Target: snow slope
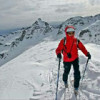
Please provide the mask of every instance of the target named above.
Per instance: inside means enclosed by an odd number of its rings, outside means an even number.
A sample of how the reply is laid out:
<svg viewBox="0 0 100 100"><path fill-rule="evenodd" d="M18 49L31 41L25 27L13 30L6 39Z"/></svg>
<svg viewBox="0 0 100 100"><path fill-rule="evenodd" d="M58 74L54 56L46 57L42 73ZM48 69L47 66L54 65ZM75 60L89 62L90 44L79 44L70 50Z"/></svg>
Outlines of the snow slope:
<svg viewBox="0 0 100 100"><path fill-rule="evenodd" d="M57 76L58 62L56 58L55 51L56 48L59 42L59 40L57 41L50 41L49 37L44 39L46 40L34 46L27 50L17 57L5 64L0 67L0 100L6 99L7 100L14 100L18 99L29 100L54 100L55 96L56 88L56 82ZM86 76L81 87L79 92L81 100L100 100L100 56L99 52L100 48L100 45L93 44L89 43L90 44L86 44L86 48L91 52L92 58L89 62L88 67L86 72ZM61 61L60 77L59 84L58 100L64 100L64 91L64 87L62 79L63 69L63 65ZM75 100L74 97L73 93L73 89L71 85L70 81L73 77L73 70L71 70L69 77L69 94L68 96L66 92L66 98L65 100L67 100L70 96L71 100ZM82 73L86 62L86 60L87 58L79 51L80 59L80 69Z"/></svg>

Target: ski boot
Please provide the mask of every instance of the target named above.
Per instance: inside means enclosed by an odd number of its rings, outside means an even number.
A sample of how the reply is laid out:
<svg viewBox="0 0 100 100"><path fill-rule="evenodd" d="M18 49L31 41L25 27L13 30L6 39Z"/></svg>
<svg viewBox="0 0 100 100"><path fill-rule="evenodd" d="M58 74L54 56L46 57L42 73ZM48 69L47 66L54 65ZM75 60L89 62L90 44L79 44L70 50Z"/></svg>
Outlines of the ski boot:
<svg viewBox="0 0 100 100"><path fill-rule="evenodd" d="M74 94L77 95L78 95L78 88L74 88Z"/></svg>
<svg viewBox="0 0 100 100"><path fill-rule="evenodd" d="M68 83L66 82L64 82L65 88L68 88Z"/></svg>

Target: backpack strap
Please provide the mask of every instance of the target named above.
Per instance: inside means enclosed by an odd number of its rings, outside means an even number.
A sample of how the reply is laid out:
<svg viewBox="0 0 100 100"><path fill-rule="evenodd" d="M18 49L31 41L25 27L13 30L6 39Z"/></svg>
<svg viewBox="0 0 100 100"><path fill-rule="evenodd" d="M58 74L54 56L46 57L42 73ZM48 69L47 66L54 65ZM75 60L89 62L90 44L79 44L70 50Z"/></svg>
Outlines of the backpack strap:
<svg viewBox="0 0 100 100"><path fill-rule="evenodd" d="M77 46L79 49L78 45L80 41L81 40L77 39Z"/></svg>
<svg viewBox="0 0 100 100"><path fill-rule="evenodd" d="M63 45L66 49L65 43L66 45L66 37L62 38L64 39ZM62 50L62 54L63 52L65 50Z"/></svg>
<svg viewBox="0 0 100 100"><path fill-rule="evenodd" d="M64 47L67 42L66 37L64 37L64 41L63 46L64 44Z"/></svg>

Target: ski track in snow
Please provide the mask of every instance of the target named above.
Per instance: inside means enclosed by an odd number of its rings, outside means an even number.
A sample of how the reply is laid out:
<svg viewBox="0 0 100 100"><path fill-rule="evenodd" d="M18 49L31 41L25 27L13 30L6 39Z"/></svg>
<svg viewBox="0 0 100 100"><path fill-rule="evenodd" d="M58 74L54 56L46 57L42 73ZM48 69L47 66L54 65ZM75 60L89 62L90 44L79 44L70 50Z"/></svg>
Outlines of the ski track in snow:
<svg viewBox="0 0 100 100"><path fill-rule="evenodd" d="M0 67L0 100L4 99L9 100L21 99L28 100L53 100L55 99L56 87L57 74L58 66L58 61L56 58L55 50L59 42L60 41L44 41L40 43L31 48L20 55L14 59L4 65ZM87 50L89 50L92 56L92 58L89 62L87 70L85 74L85 77L82 83L80 83L80 88L78 98L81 100L100 100L100 63L99 59L100 55L99 54L100 46L98 46L94 44L87 44L86 46ZM73 79L73 69L71 69L69 76L69 93L67 89L66 88L66 93L65 93L64 85L62 80L63 68L63 64L61 61L60 76L59 81L58 96L58 100L69 100L69 97L71 100L75 100L75 97L73 93L73 88L71 84L71 80ZM87 58L79 51L80 61L80 69L82 75L83 70L84 70Z"/></svg>

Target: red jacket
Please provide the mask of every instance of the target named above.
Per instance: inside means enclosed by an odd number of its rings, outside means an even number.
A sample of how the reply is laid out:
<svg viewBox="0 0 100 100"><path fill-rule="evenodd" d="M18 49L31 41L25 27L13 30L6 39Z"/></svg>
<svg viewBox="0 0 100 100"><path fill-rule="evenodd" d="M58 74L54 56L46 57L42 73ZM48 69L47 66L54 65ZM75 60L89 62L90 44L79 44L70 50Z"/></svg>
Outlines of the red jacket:
<svg viewBox="0 0 100 100"><path fill-rule="evenodd" d="M63 49L63 61L66 62L71 62L75 60L77 57L78 59L78 47L87 57L88 52L80 40L77 46L77 39L73 36L69 36L66 32L68 28L73 28L74 30L74 27L73 26L69 26L65 28L66 39L66 43L64 47L64 38L61 40L56 50L56 53L57 55L62 52ZM70 53L71 54L71 58L68 58L67 53ZM66 47L65 48L65 46L66 46ZM72 48L72 49L71 50L71 48Z"/></svg>

